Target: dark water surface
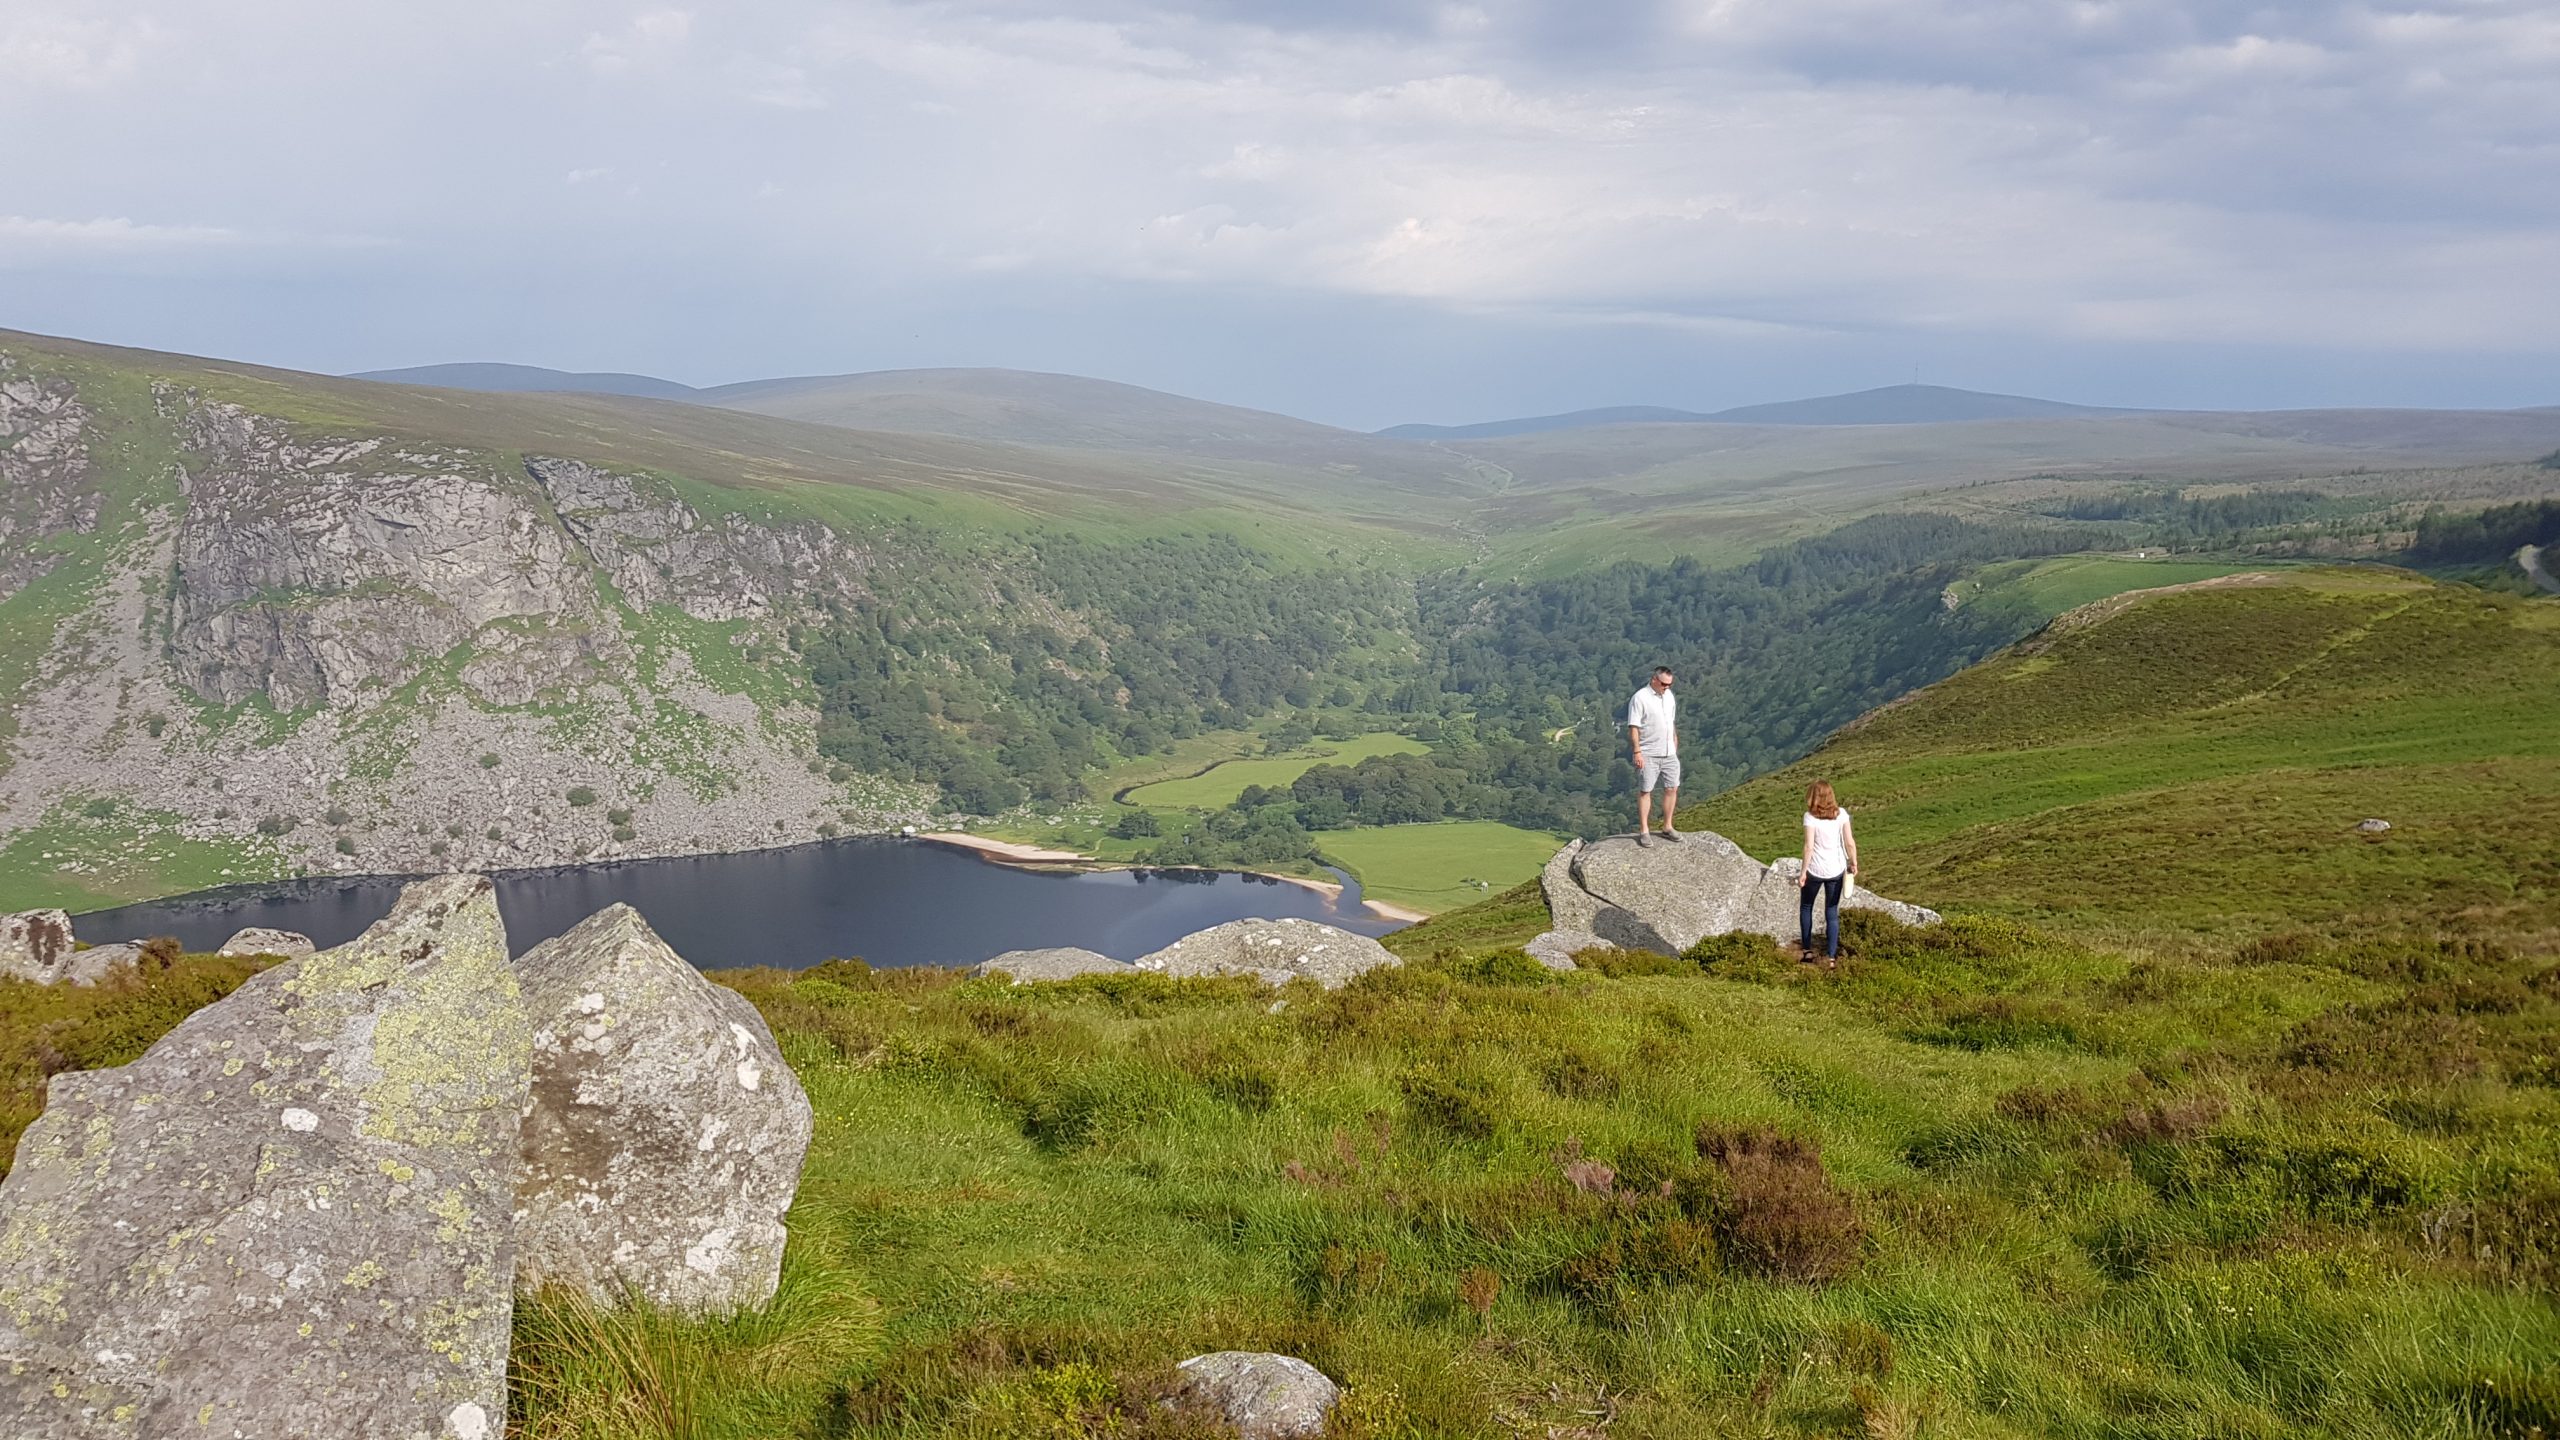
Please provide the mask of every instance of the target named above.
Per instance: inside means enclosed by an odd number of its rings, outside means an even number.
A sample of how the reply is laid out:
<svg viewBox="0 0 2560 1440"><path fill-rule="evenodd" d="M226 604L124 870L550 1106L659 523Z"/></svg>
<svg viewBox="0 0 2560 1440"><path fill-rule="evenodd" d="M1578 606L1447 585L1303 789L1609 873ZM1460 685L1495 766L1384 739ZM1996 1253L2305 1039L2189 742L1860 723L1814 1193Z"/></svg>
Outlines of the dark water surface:
<svg viewBox="0 0 2560 1440"><path fill-rule="evenodd" d="M1010 949L1077 945L1126 961L1197 930L1238 918L1308 918L1373 936L1399 928L1360 907L1356 882L1347 886L1338 908L1321 892L1258 877L1198 872L1030 871L989 863L967 852L929 842L865 838L738 854L660 859L496 874L498 900L512 947L518 954L616 901L632 904L678 952L702 968L766 965L798 969L829 958L859 956L877 965L966 965ZM173 934L190 950L211 950L245 925L303 932L323 947L344 943L387 913L404 881L401 877L335 877L225 888L92 913L75 920L80 938L96 943Z"/></svg>

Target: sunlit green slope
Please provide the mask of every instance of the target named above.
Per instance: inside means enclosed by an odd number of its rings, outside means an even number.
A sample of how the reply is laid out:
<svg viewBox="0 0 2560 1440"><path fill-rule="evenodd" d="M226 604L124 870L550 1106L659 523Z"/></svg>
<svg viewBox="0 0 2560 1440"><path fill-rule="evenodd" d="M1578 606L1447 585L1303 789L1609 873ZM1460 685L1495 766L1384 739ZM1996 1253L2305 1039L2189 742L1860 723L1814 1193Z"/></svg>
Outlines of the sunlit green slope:
<svg viewBox="0 0 2560 1440"><path fill-rule="evenodd" d="M1792 848L1804 784L1828 776L1856 815L1868 873L1879 889L1927 902L2144 932L2230 935L2305 924L2333 927L2416 917L2532 936L2560 928L2560 606L2433 583L2399 572L2313 569L2121 596L2069 614L2035 638L1848 728L1806 761L1716 798L1698 820L1762 852ZM2365 819L2388 821L2388 832L2360 832Z"/></svg>

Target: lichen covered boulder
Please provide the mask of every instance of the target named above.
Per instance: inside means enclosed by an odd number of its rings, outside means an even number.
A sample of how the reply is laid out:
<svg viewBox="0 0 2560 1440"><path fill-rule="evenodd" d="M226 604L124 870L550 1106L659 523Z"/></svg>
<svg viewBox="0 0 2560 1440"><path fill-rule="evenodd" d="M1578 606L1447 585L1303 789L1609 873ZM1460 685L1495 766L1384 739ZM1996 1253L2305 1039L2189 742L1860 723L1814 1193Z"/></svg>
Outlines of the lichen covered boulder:
<svg viewBox="0 0 2560 1440"><path fill-rule="evenodd" d="M970 967L966 973L972 977L1003 976L1015 984L1066 980L1089 974L1131 973L1136 966L1075 946L1007 951Z"/></svg>
<svg viewBox="0 0 2560 1440"><path fill-rule="evenodd" d="M217 953L226 956L250 956L271 955L287 958L299 958L314 953L317 947L308 936L298 933L263 927L247 927L236 932L222 944Z"/></svg>
<svg viewBox="0 0 2560 1440"><path fill-rule="evenodd" d="M1193 933L1135 961L1135 967L1177 977L1251 975L1277 986L1299 978L1312 979L1325 988L1336 989L1374 968L1401 965L1401 960L1374 939L1304 919L1241 919Z"/></svg>
<svg viewBox="0 0 2560 1440"><path fill-rule="evenodd" d="M712 984L667 945L632 907L616 904L522 956L517 967L533 1028L532 1101L522 1129L517 1186L520 1285L568 1284L609 1305L627 1292L689 1314L719 1314L766 1302L776 1290L785 1237L782 1219L795 1193L812 1129L811 1106L759 1013L739 994Z"/></svg>
<svg viewBox="0 0 2560 1440"><path fill-rule="evenodd" d="M513 1164L528 1087L528 1032L492 888L482 876L448 876L409 885L390 915L352 943L272 968L186 1020L125 1067L57 1075L0 1191L0 1435L87 1439L180 1436L492 1440L502 1429L513 1267Z"/></svg>
<svg viewBox="0 0 2560 1440"><path fill-rule="evenodd" d="M1195 1356L1180 1363L1176 1402L1183 1407L1217 1417L1245 1440L1299 1440L1324 1434L1340 1393L1338 1386L1313 1365L1295 1357L1271 1353L1227 1351Z"/></svg>
<svg viewBox="0 0 2560 1440"><path fill-rule="evenodd" d="M38 983L54 983L65 978L64 963L75 953L76 941L69 916L61 909L42 909L0 916L0 975Z"/></svg>

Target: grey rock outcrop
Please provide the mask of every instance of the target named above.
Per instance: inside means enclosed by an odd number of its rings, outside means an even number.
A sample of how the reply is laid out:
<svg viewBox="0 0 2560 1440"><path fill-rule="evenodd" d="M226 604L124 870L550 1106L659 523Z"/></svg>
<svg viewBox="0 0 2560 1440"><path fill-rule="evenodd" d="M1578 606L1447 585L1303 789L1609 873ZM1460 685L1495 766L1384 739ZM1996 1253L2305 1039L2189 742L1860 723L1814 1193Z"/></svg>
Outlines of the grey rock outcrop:
<svg viewBox="0 0 2560 1440"><path fill-rule="evenodd" d="M973 977L1006 976L1015 984L1065 980L1088 974L1127 973L1138 967L1086 949L1071 947L1011 950L969 967L967 974Z"/></svg>
<svg viewBox="0 0 2560 1440"><path fill-rule="evenodd" d="M1556 931L1590 933L1600 908L1600 904L1574 881L1572 868L1585 843L1582 839L1574 839L1561 848L1541 870L1541 890L1550 910L1551 922Z"/></svg>
<svg viewBox="0 0 2560 1440"><path fill-rule="evenodd" d="M1536 936L1522 947L1525 952L1548 968L1560 971L1572 971L1580 968L1573 957L1580 952L1595 949L1616 949L1610 942L1587 931L1551 930Z"/></svg>
<svg viewBox="0 0 2560 1440"><path fill-rule="evenodd" d="M527 1089L529 1035L490 882L479 876L447 876L410 885L390 915L352 943L274 967L183 1022L126 1067L58 1075L0 1190L0 1435L95 1440L184 1435L494 1440L502 1428L514 1256L511 1176Z"/></svg>
<svg viewBox="0 0 2560 1440"><path fill-rule="evenodd" d="M1220 1417L1245 1440L1295 1440L1322 1435L1340 1395L1339 1386L1312 1365L1295 1357L1269 1353L1227 1351L1196 1356L1179 1363L1180 1381L1175 1398L1178 1405Z"/></svg>
<svg viewBox="0 0 2560 1440"><path fill-rule="evenodd" d="M208 461L181 474L185 508L177 534L167 653L183 684L218 705L262 695L284 711L323 705L341 708L404 682L486 626L510 621L591 623L599 605L567 535L546 516L537 487L473 454L397 446L379 438L314 442L279 424L231 406L205 403L188 415L188 439Z"/></svg>
<svg viewBox="0 0 2560 1440"><path fill-rule="evenodd" d="M1194 933L1136 960L1135 967L1178 977L1251 975L1277 986L1299 978L1312 979L1326 989L1336 989L1375 967L1401 965L1399 958L1373 939L1304 919L1241 919Z"/></svg>
<svg viewBox="0 0 2560 1440"><path fill-rule="evenodd" d="M1582 929L1613 945L1675 955L1708 935L1751 932L1790 942L1798 933L1798 862L1793 856L1765 867L1728 839L1710 832L1687 832L1682 842L1639 847L1631 837L1612 837L1568 848L1547 866L1542 883L1558 930ZM1843 901L1844 908L1880 911L1908 925L1936 924L1938 913L1859 890Z"/></svg>
<svg viewBox="0 0 2560 1440"><path fill-rule="evenodd" d="M227 956L273 955L291 959L311 955L317 948L308 936L297 933L262 927L247 927L236 932L222 944L217 953Z"/></svg>
<svg viewBox="0 0 2560 1440"><path fill-rule="evenodd" d="M8 438L0 448L0 601L51 571L63 559L60 550L38 542L66 535L95 532L104 500L87 463L89 413L72 386L58 379L42 379L19 372L9 357L0 354L0 435Z"/></svg>
<svg viewBox="0 0 2560 1440"><path fill-rule="evenodd" d="M120 942L75 951L64 957L57 971L58 981L75 985L95 985L117 972L134 968L143 955L142 946L136 943Z"/></svg>
<svg viewBox="0 0 2560 1440"><path fill-rule="evenodd" d="M735 515L709 519L662 484L570 459L528 456L525 469L546 490L563 526L623 595L643 605L672 604L698 619L721 621L760 618L800 596L823 593L844 596L860 593L872 567L872 554L817 524L757 524Z"/></svg>
<svg viewBox="0 0 2560 1440"><path fill-rule="evenodd" d="M532 1029L531 1107L524 1120L516 1185L519 1285L570 1284L611 1305L627 1291L689 1314L721 1314L762 1303L776 1290L785 1238L782 1219L794 1195L813 1127L809 1102L758 1012L740 995L711 983L666 945L632 907L616 904L525 954L516 967Z"/></svg>
<svg viewBox="0 0 2560 1440"><path fill-rule="evenodd" d="M0 916L0 974L37 983L51 983L63 978L63 966L76 950L76 938L68 915L60 909L41 909Z"/></svg>

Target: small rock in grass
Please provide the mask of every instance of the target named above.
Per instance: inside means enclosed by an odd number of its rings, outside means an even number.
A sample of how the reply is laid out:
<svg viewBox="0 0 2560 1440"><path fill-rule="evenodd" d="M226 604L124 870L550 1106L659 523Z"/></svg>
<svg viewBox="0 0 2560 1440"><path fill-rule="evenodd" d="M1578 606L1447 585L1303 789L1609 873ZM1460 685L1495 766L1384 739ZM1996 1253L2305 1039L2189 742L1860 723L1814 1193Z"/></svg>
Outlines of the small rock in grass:
<svg viewBox="0 0 2560 1440"><path fill-rule="evenodd" d="M1314 1366L1294 1357L1269 1353L1227 1351L1192 1357L1179 1364L1182 1380L1175 1399L1183 1406L1217 1415L1234 1427L1243 1440L1295 1440L1322 1435L1340 1395L1339 1387Z"/></svg>
<svg viewBox="0 0 2560 1440"><path fill-rule="evenodd" d="M1595 949L1616 949L1612 943L1586 931L1551 930L1537 936L1522 947L1527 954L1549 969L1561 971L1572 971L1579 968L1572 957L1578 953Z"/></svg>
<svg viewBox="0 0 2560 1440"><path fill-rule="evenodd" d="M1250 975L1277 986L1299 978L1313 979L1325 989L1337 989L1371 969L1402 964L1399 958L1373 939L1312 921L1294 918L1237 920L1194 933L1135 961L1135 967L1177 977Z"/></svg>
<svg viewBox="0 0 2560 1440"><path fill-rule="evenodd" d="M1090 950L1074 947L1011 950L974 965L966 973L974 979L1001 974L1015 984L1066 980L1087 974L1128 972L1137 968L1129 963L1113 959Z"/></svg>
<svg viewBox="0 0 2560 1440"><path fill-rule="evenodd" d="M2393 827L2389 821L2378 818L2366 818L2356 827L2359 832L2369 834L2378 834L2390 831Z"/></svg>
<svg viewBox="0 0 2560 1440"><path fill-rule="evenodd" d="M303 957L314 953L317 947L309 937L300 933L262 927L248 927L240 930L223 943L217 953L226 956L240 957L270 955L290 959Z"/></svg>

